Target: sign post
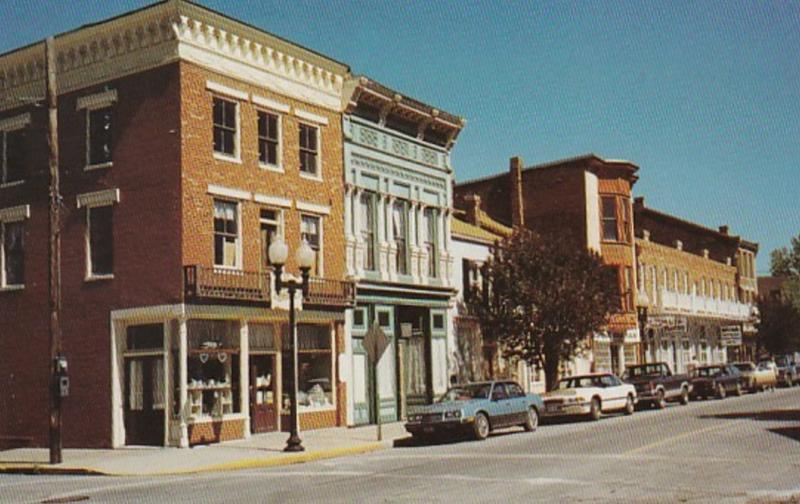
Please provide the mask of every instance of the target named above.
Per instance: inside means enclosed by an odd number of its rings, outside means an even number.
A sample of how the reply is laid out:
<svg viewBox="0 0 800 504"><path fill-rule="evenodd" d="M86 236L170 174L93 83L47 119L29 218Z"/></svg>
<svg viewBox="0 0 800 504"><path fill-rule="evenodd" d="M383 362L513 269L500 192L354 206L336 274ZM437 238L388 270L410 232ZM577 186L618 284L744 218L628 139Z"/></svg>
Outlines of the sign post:
<svg viewBox="0 0 800 504"><path fill-rule="evenodd" d="M375 384L373 397L374 405L374 410L376 414L377 430L377 440L382 442L382 429L380 409L378 374L378 362L388 346L390 342L387 336L376 321L372 325L365 335L363 342L372 371L375 378Z"/></svg>

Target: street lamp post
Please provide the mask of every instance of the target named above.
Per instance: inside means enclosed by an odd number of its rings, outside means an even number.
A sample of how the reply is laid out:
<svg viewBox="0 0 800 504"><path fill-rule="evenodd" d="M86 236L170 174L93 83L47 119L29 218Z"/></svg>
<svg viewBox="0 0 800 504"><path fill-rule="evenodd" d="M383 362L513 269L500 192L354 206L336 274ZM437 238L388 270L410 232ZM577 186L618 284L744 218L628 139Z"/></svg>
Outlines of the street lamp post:
<svg viewBox="0 0 800 504"><path fill-rule="evenodd" d="M271 263L275 268L275 286L276 294L280 294L285 287L288 291L290 307L289 314L289 324L291 336L292 365L290 390L291 394L290 416L291 430L284 452L295 452L304 451L299 434L298 399L298 388L297 379L298 365L297 342L297 332L295 310L295 295L299 287L303 299L308 295L309 285L309 273L315 258L315 252L304 239L297 251L296 258L301 274L301 281L293 280L283 281L282 272L288 256L289 250L282 237L278 237L269 247L268 254Z"/></svg>
<svg viewBox="0 0 800 504"><path fill-rule="evenodd" d="M640 333L640 341L646 344L648 351L652 342L646 336L646 328L648 316L648 307L645 305L641 305L637 307L638 322ZM643 349L645 345L642 345L641 356L642 363L645 363L647 360L647 351Z"/></svg>

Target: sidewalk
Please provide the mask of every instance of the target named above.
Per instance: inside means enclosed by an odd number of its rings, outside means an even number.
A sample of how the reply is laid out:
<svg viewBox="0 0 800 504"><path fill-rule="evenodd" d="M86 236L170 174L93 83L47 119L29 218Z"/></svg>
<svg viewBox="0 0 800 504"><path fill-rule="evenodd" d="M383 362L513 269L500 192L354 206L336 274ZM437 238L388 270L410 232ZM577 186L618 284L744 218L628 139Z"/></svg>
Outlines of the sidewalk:
<svg viewBox="0 0 800 504"><path fill-rule="evenodd" d="M286 453L282 451L289 434L281 432L253 435L250 439L233 441L184 449L155 447L129 447L111 450L87 449L63 449L63 464L49 465L49 451L45 448L28 448L0 451L0 474L5 473L110 475L119 476L148 476L186 474L285 465L368 452L391 447L394 441L408 436L400 422L383 425L383 442L377 442L377 429L375 425L355 428L332 428L300 432L306 451L298 453Z"/></svg>

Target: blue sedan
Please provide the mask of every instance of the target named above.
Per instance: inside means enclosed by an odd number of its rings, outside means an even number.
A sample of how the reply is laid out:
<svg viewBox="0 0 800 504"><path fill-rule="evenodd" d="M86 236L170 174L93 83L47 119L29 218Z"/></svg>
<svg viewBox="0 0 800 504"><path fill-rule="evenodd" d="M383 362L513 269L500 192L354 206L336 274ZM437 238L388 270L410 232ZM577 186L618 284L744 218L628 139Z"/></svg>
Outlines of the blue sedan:
<svg viewBox="0 0 800 504"><path fill-rule="evenodd" d="M520 385L512 381L488 381L455 386L450 388L436 403L418 408L409 414L405 429L415 437L431 438L439 434L470 433L478 440L484 440L492 430L514 426L521 426L527 431L534 431L538 425L540 412L544 409L542 400L537 394L525 394Z"/></svg>

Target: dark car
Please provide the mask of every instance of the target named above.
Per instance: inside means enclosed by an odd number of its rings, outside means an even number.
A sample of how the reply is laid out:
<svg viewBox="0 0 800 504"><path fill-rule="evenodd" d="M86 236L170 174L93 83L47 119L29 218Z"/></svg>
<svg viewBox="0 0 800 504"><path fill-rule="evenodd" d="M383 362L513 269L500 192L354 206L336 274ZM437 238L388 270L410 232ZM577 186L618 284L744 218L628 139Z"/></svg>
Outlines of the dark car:
<svg viewBox="0 0 800 504"><path fill-rule="evenodd" d="M491 430L520 425L527 431L533 431L537 428L540 413L543 409L542 399L537 394L525 394L520 385L512 381L489 381L453 386L435 403L415 409L409 416L404 428L416 438L430 438L445 434L469 433L479 440L485 439Z"/></svg>
<svg viewBox="0 0 800 504"><path fill-rule="evenodd" d="M628 366L622 378L636 388L639 404L647 404L662 409L666 406L668 401L677 401L681 404L688 404L692 388L691 378L685 374L677 374L673 375L667 363L660 362Z"/></svg>
<svg viewBox="0 0 800 504"><path fill-rule="evenodd" d="M775 360L777 366L778 378L778 384L788 386L786 387L791 387L798 382L798 371L795 363L790 356L778 356Z"/></svg>
<svg viewBox="0 0 800 504"><path fill-rule="evenodd" d="M745 385L745 379L741 372L733 366L725 364L720 364L716 365L705 365L697 367L692 373L692 398L713 397L723 399L729 394L740 396Z"/></svg>

